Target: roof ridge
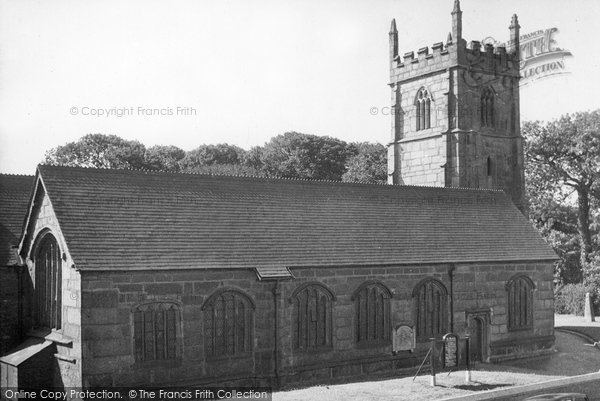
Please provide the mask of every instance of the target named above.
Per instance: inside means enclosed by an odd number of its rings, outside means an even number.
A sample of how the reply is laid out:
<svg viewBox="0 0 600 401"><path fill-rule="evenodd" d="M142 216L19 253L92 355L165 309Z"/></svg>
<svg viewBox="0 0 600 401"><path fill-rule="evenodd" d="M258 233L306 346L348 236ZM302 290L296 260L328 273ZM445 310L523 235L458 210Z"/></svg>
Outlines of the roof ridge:
<svg viewBox="0 0 600 401"><path fill-rule="evenodd" d="M427 185L404 184L370 183L358 181L342 181L323 179L308 178L286 177L264 176L241 174L227 174L187 171L177 172L128 167L120 168L100 167L78 166L67 166L43 164L39 164L37 168L56 168L70 170L114 171L115 172L133 172L144 173L150 175L192 176L233 178L246 178L265 181L282 181L301 182L324 183L329 183L342 186L373 186L395 188L417 188L448 191L455 190L462 191L485 192L490 192L495 193L504 191L500 189L491 188L450 187Z"/></svg>
<svg viewBox="0 0 600 401"><path fill-rule="evenodd" d="M34 175L15 173L1 173L0 171L0 176L9 177L26 177L33 178L35 177Z"/></svg>

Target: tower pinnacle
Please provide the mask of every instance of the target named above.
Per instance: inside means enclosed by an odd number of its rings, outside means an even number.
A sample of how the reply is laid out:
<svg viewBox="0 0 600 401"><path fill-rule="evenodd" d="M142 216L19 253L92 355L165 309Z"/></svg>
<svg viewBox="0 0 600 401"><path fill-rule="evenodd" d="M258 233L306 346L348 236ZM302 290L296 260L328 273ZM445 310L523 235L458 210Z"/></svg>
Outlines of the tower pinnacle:
<svg viewBox="0 0 600 401"><path fill-rule="evenodd" d="M461 43L462 37L462 12L460 9L460 4L459 0L455 0L453 10L451 14L452 16L452 36L456 43Z"/></svg>
<svg viewBox="0 0 600 401"><path fill-rule="evenodd" d="M391 26L389 34L390 58L390 63L393 63L398 55L398 32L395 19L392 19Z"/></svg>
<svg viewBox="0 0 600 401"><path fill-rule="evenodd" d="M457 13L461 11L460 6L460 2L459 0L455 0L454 3L453 13Z"/></svg>
<svg viewBox="0 0 600 401"><path fill-rule="evenodd" d="M390 34L394 34L398 32L397 29L396 25L396 21L395 18L393 18L391 23Z"/></svg>

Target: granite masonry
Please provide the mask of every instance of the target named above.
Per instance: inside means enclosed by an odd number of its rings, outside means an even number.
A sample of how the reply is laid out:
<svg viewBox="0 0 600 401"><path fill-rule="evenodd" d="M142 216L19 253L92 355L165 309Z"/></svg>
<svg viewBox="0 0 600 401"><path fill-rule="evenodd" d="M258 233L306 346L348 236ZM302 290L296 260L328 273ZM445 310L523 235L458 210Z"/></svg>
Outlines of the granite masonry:
<svg viewBox="0 0 600 401"><path fill-rule="evenodd" d="M508 47L490 45L471 40L469 46L462 36L462 13L459 2L455 1L452 17L452 30L446 41L433 44L432 48L424 47L419 49L416 54L412 51L400 55L398 30L394 19L389 35L390 47L390 86L392 90L392 137L388 146L389 182L394 184L425 185L456 187L497 188L506 191L521 210L525 209L522 137L520 133L519 96L519 26L516 14L512 17Z"/></svg>
<svg viewBox="0 0 600 401"><path fill-rule="evenodd" d="M522 139L519 130L518 21L513 17L508 48L464 44L460 6L456 0L452 14L452 33L445 42L399 57L397 25L393 21L390 37L392 103L394 107L393 137L389 147L389 185L50 166L38 165L19 234L12 239L13 258L29 290L18 293L2 289L3 298L22 297L23 312L10 314L23 335L11 338L13 348L0 358L2 388L50 385L61 387L159 386L247 384L280 387L337 382L414 372L427 353L431 339L450 333L471 337L471 359L484 363L553 353L554 340L553 264L557 257L523 215L524 208ZM396 328L414 339L407 347L393 351Z"/></svg>

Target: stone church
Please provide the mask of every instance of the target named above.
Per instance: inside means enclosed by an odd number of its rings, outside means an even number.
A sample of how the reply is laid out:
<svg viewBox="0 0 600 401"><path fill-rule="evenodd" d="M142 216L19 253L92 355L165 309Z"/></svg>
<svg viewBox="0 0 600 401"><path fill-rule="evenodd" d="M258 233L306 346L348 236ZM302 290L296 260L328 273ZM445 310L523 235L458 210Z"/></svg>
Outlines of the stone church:
<svg viewBox="0 0 600 401"><path fill-rule="evenodd" d="M557 257L518 209L523 209L523 166L518 109L518 22L513 17L510 49L480 49L475 42L468 49L461 35L461 11L456 1L451 37L432 48L398 57L398 35L394 22L390 34L393 105L396 109L390 159L390 185L203 175L39 165L22 213L20 229L12 236L3 236L1 246L12 251L24 278L22 304L20 344L0 358L2 387L26 387L40 384L71 387L148 385L267 384L277 387L341 381L413 372L428 352L429 340L451 332L472 337L471 358L485 363L553 352L553 262ZM413 346L392 352L396 328L408 327L413 336ZM3 178L0 201L5 203L14 185Z"/></svg>

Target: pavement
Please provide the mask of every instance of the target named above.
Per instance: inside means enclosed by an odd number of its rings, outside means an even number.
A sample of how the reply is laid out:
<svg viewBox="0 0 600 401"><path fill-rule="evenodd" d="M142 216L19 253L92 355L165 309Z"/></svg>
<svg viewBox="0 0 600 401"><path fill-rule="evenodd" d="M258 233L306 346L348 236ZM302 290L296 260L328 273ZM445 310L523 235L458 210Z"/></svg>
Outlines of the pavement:
<svg viewBox="0 0 600 401"><path fill-rule="evenodd" d="M578 333L583 335L596 342L600 342L600 316L595 317L595 322L587 322L583 316L567 315L555 315L555 329L562 331Z"/></svg>
<svg viewBox="0 0 600 401"><path fill-rule="evenodd" d="M498 367L503 366L534 374L538 374L558 376L575 376L599 371L600 367L600 349L585 345L593 342L584 337L563 332L556 330L555 333L556 340L555 345L556 352L550 355L534 358L512 360L495 364Z"/></svg>

